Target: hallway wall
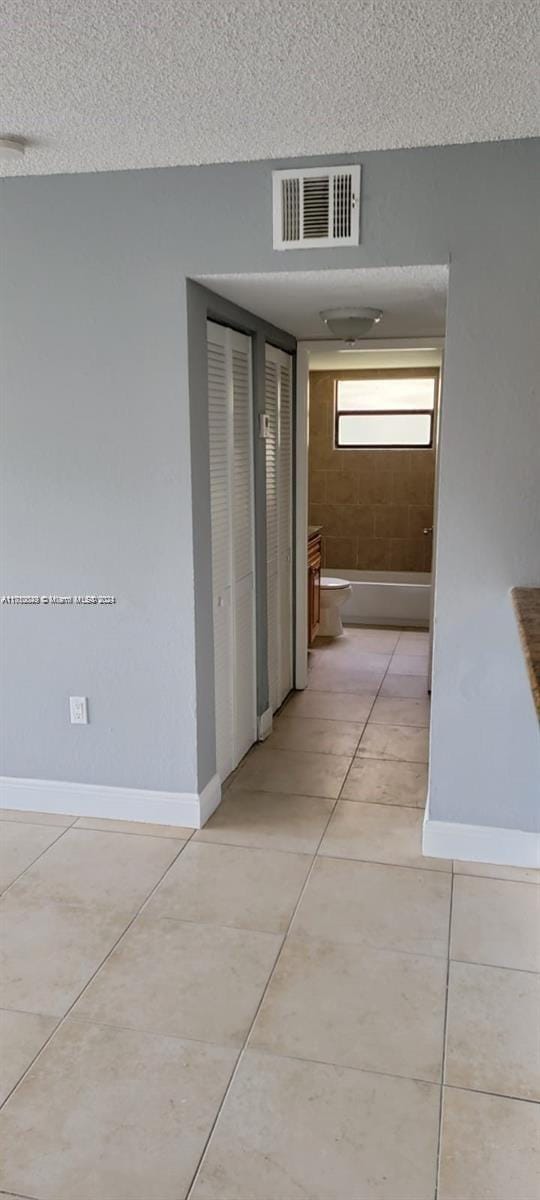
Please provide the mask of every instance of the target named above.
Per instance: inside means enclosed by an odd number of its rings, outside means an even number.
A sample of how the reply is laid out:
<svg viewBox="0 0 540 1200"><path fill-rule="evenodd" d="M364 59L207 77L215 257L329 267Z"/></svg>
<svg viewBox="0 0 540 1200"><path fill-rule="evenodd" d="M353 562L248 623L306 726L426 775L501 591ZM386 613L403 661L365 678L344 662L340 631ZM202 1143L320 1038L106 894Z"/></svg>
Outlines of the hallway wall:
<svg viewBox="0 0 540 1200"><path fill-rule="evenodd" d="M433 693L431 811L438 819L528 829L537 821L540 756L538 730L508 592L511 586L538 582L539 424L536 318L539 278L533 243L538 208L531 183L538 156L537 142L526 141L336 156L330 162L360 159L364 170L360 247L279 253L272 251L271 168L291 163L256 163L2 181L1 388L5 408L3 529L6 593L103 590L118 595L113 609L5 608L4 771L8 775L179 790L205 786L197 765L197 737L206 735L197 715L209 708L211 679L196 692L196 647L212 630L195 624L196 571L211 549L202 545L194 562L192 507L199 484L192 483L185 280L202 273L296 270L451 262L441 465L441 495ZM66 707L70 692L90 696L91 725L71 728Z"/></svg>

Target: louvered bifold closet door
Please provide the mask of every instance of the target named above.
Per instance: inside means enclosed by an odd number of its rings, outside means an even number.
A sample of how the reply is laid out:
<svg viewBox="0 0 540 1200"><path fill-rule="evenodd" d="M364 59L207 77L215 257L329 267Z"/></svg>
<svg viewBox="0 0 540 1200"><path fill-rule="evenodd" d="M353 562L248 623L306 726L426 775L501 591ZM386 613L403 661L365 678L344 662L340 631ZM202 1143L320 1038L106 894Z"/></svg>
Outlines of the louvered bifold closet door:
<svg viewBox="0 0 540 1200"><path fill-rule="evenodd" d="M269 702L273 713L279 708L292 686L292 406L292 358L288 355L267 344L266 351L266 390L265 405L268 422L266 450L267 577L268 667L269 677Z"/></svg>
<svg viewBox="0 0 540 1200"><path fill-rule="evenodd" d="M265 368L265 409L267 420L266 443L266 534L267 556L267 646L269 697L269 705L273 713L280 706L279 626L280 622L279 597L279 525L278 502L278 425L279 403L279 366L275 360L273 347L267 346Z"/></svg>
<svg viewBox="0 0 540 1200"><path fill-rule="evenodd" d="M251 365L251 349L249 339L227 328L207 322L210 479L212 541L212 573L217 774L224 781L256 738L254 544L254 526Z"/></svg>
<svg viewBox="0 0 540 1200"><path fill-rule="evenodd" d="M235 758L237 764L256 739L256 663L255 618L253 443L251 364L251 339L230 330L233 404L233 466L232 485L234 654Z"/></svg>
<svg viewBox="0 0 540 1200"><path fill-rule="evenodd" d="M279 486L278 514L279 518L279 595L280 617L280 703L285 699L292 687L293 677L293 629L292 545L293 509L292 474L293 460L292 437L292 358L283 353L280 366L279 425L279 468L278 472Z"/></svg>

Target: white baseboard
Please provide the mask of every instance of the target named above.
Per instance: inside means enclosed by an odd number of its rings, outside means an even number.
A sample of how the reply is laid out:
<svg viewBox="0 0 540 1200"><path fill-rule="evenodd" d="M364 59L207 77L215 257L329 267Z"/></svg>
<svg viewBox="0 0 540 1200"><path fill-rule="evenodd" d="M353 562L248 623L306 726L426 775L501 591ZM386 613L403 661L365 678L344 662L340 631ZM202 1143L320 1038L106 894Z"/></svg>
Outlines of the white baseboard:
<svg viewBox="0 0 540 1200"><path fill-rule="evenodd" d="M258 721L258 740L263 741L267 739L272 732L273 722L272 708L268 707L266 711L259 716Z"/></svg>
<svg viewBox="0 0 540 1200"><path fill-rule="evenodd" d="M4 777L0 777L0 807L23 811L36 811L81 816L87 816L181 826L197 829L202 827L220 803L221 795L221 782L216 774L200 794L158 791L60 781Z"/></svg>
<svg viewBox="0 0 540 1200"><path fill-rule="evenodd" d="M433 820L426 814L423 827L423 854L430 857L453 859L472 862L482 862L508 866L531 868L540 868L540 835L532 832L504 828L463 824Z"/></svg>

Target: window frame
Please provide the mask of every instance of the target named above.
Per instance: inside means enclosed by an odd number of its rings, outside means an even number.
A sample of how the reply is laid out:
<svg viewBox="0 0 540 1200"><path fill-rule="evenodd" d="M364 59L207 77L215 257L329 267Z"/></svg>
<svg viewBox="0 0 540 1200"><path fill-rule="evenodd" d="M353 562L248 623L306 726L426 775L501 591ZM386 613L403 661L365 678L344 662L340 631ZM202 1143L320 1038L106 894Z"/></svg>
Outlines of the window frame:
<svg viewBox="0 0 540 1200"><path fill-rule="evenodd" d="M342 451L403 450L429 451L434 449L435 425L439 387L440 368L436 367L419 367L417 368L396 368L365 370L339 373L335 381L334 414L334 449ZM340 412L338 406L338 395L339 383L343 381L393 379L427 378L433 379L433 409L350 409ZM341 417L356 416L397 416L428 415L430 419L430 443L366 443L341 444L339 440L339 426Z"/></svg>

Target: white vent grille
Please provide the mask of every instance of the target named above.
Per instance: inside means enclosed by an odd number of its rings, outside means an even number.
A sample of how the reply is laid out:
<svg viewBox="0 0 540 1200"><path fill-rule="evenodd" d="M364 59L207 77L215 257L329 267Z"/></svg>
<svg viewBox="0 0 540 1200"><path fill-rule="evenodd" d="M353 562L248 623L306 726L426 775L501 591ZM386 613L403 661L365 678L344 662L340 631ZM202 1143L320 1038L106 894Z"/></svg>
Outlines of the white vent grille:
<svg viewBox="0 0 540 1200"><path fill-rule="evenodd" d="M338 245L357 245L359 241L360 193L360 165L329 168L323 172L320 168L314 168L273 172L273 249L320 248Z"/></svg>

